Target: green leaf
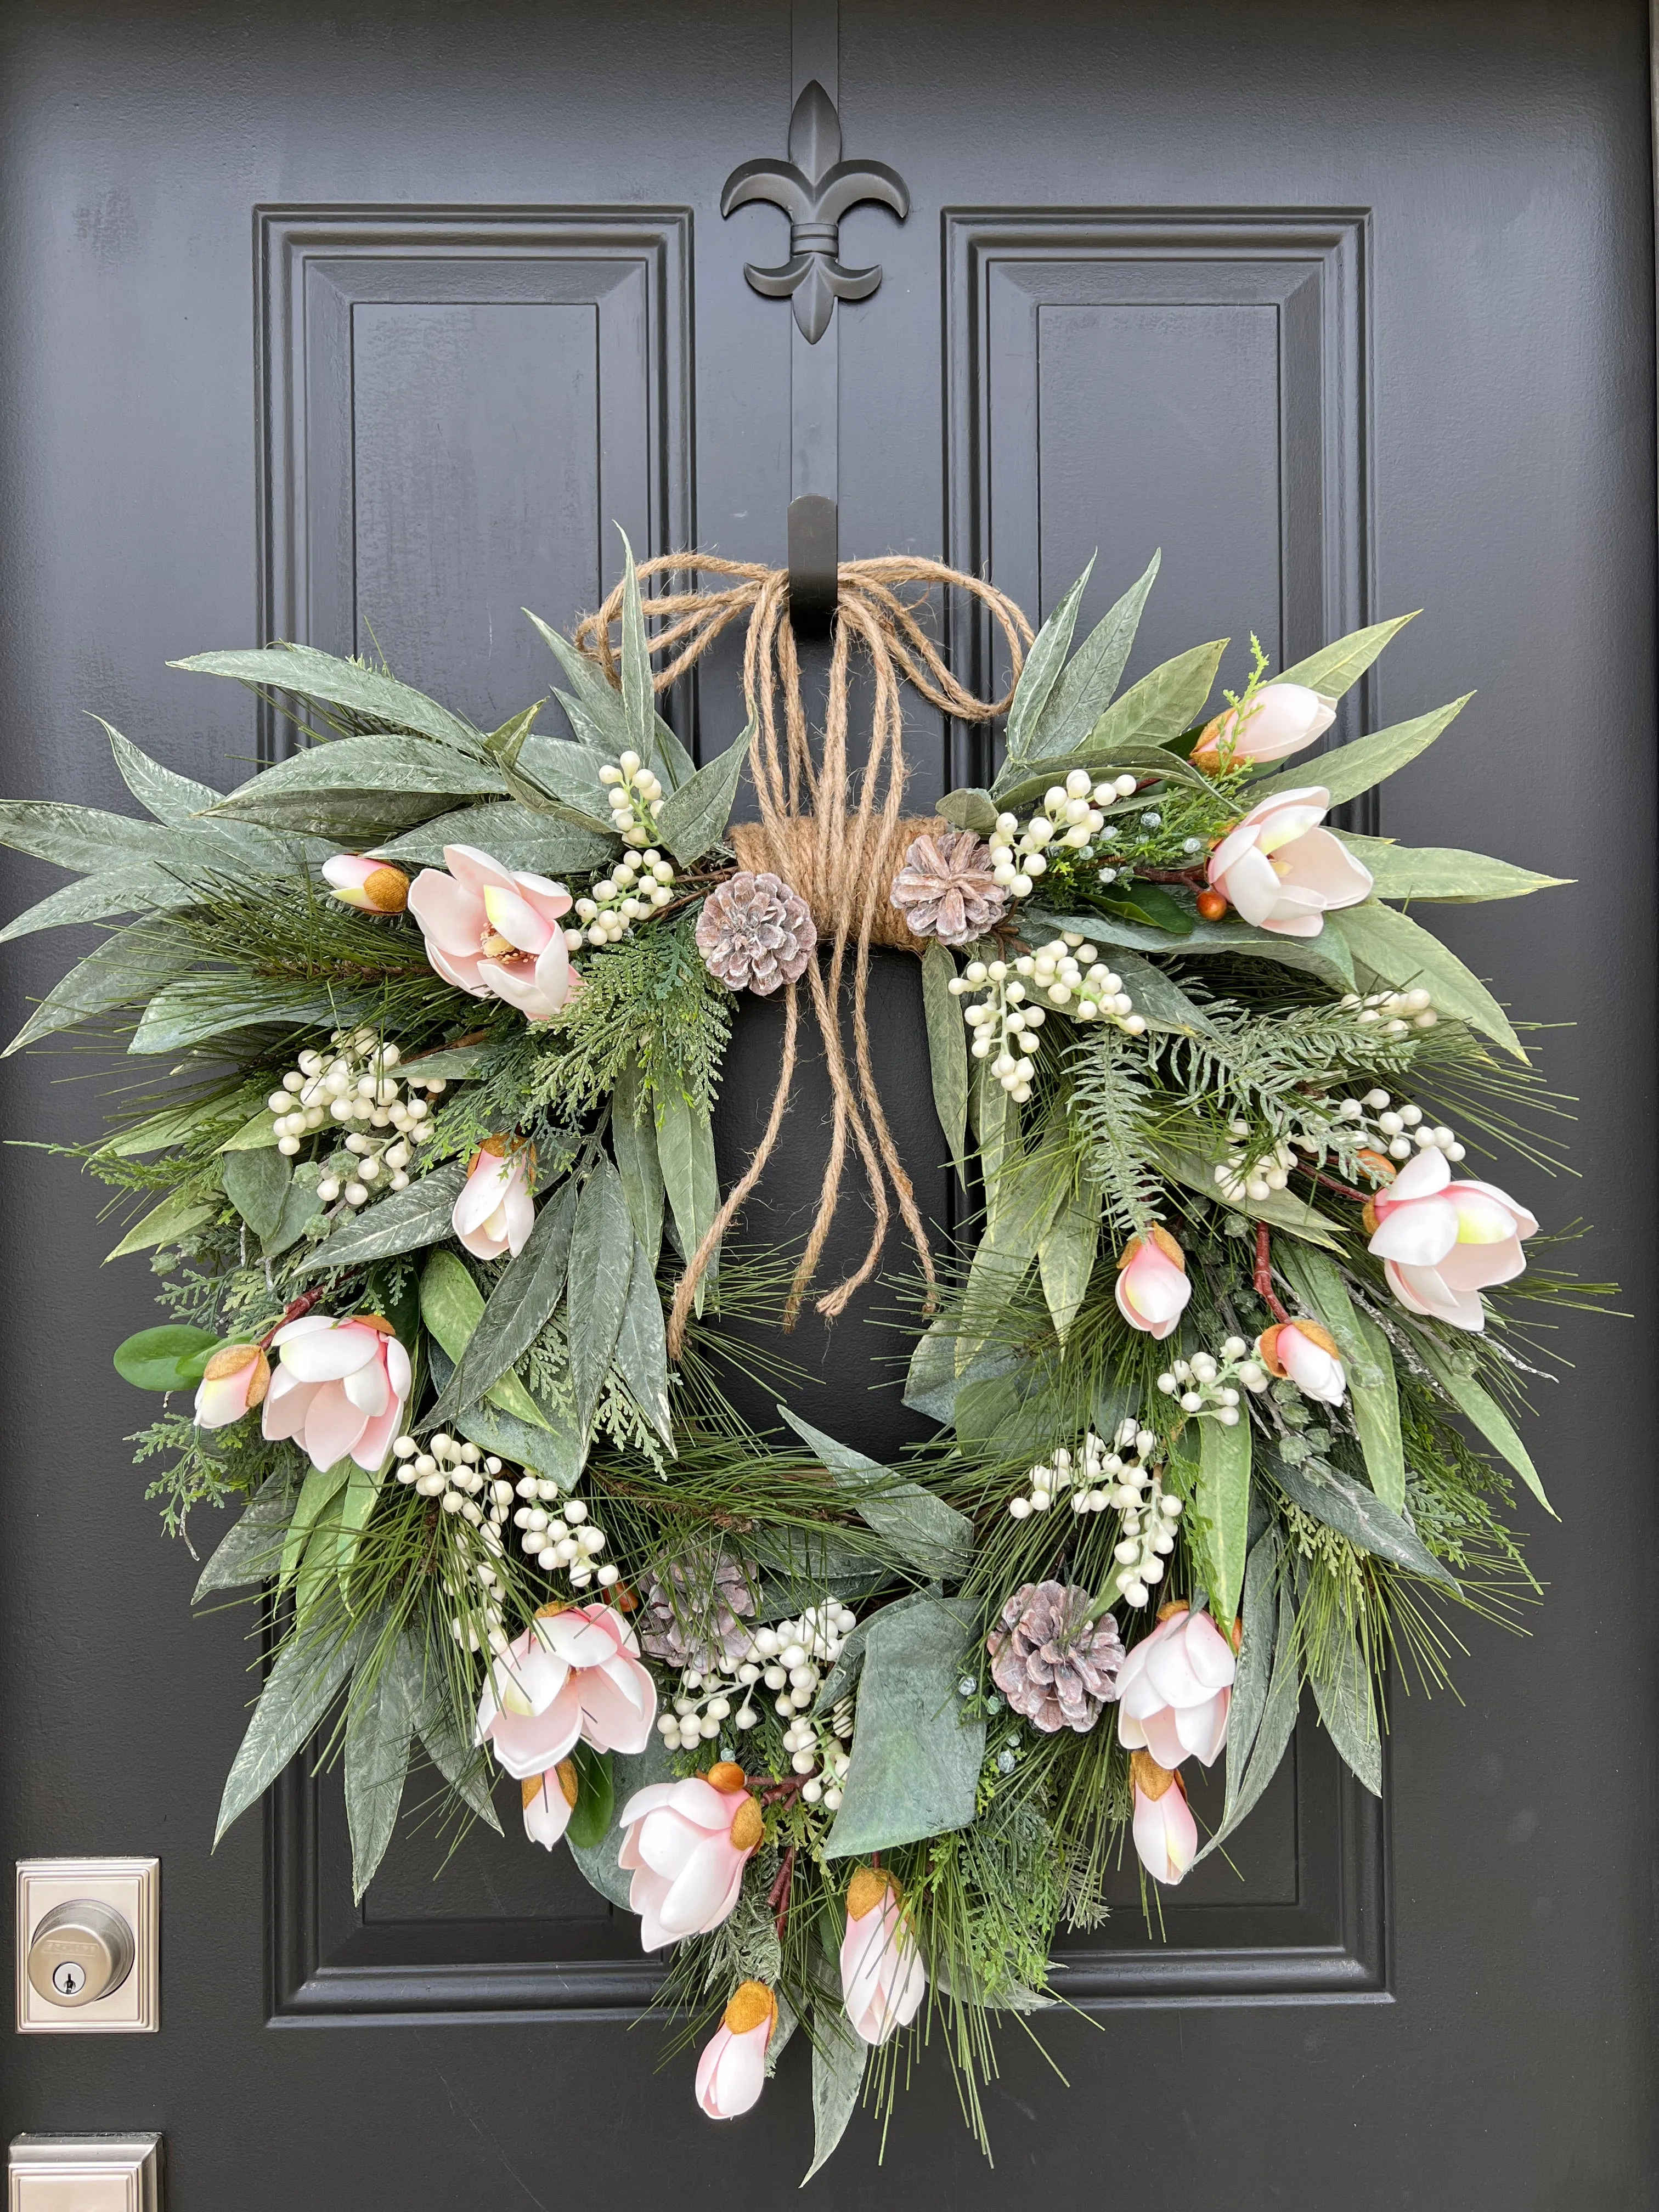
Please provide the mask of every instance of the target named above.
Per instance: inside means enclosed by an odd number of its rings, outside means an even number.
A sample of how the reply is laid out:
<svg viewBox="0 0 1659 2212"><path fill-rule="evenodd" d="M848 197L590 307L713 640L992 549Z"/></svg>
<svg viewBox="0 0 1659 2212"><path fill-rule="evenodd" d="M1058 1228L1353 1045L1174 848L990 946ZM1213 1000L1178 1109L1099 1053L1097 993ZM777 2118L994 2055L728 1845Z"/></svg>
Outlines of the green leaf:
<svg viewBox="0 0 1659 2212"><path fill-rule="evenodd" d="M1126 885L1100 896L1100 904L1109 914L1180 937L1190 935L1195 927L1195 916L1161 884L1133 879Z"/></svg>
<svg viewBox="0 0 1659 2212"><path fill-rule="evenodd" d="M1376 898L1464 903L1510 898L1565 885L1573 881L1540 874L1486 855L1449 848L1400 847L1387 840L1339 833L1340 841L1371 874Z"/></svg>
<svg viewBox="0 0 1659 2212"><path fill-rule="evenodd" d="M1355 1424L1372 1490L1395 1513L1403 1513L1406 1504L1406 1472L1397 1389L1390 1346L1382 1329L1355 1304L1339 1267L1322 1254L1291 1249L1279 1254L1280 1264L1313 1317L1322 1322L1337 1343L1346 1370Z"/></svg>
<svg viewBox="0 0 1659 2212"><path fill-rule="evenodd" d="M965 1185L968 1176L965 1149L969 1076L969 1058L966 1029L959 1003L947 988L957 974L956 962L949 950L936 939L929 943L921 962L924 1009L934 1107L957 1171Z"/></svg>
<svg viewBox="0 0 1659 2212"><path fill-rule="evenodd" d="M422 1270L420 1291L421 1316L425 1328L453 1362L459 1362L484 1310L484 1301L466 1267L454 1253L441 1248L431 1255ZM546 1428L547 1422L523 1383L511 1373L502 1376L485 1395L502 1412L534 1426Z"/></svg>
<svg viewBox="0 0 1659 2212"><path fill-rule="evenodd" d="M472 1714L470 1706L464 1716L456 1714L447 1671L431 1653L422 1655L422 1680L414 1726L429 1760L472 1812L496 1833L501 1832L491 1795L494 1776L488 1753L471 1741Z"/></svg>
<svg viewBox="0 0 1659 2212"><path fill-rule="evenodd" d="M579 1423L586 1429L592 1421L621 1328L633 1267L635 1239L620 1179L609 1159L601 1158L582 1187L576 1207L568 1262L568 1311L571 1378Z"/></svg>
<svg viewBox="0 0 1659 2212"><path fill-rule="evenodd" d="M970 1265L963 1297L956 1355L958 1371L964 1371L981 1345L994 1331L1001 1313L1018 1293L1068 1188L1065 1170L1054 1148L1042 1147L1031 1155L1006 1161L994 1176L987 1165L988 1206L986 1224Z"/></svg>
<svg viewBox="0 0 1659 2212"><path fill-rule="evenodd" d="M1515 1470L1548 1512L1559 1518L1545 1492L1538 1472L1518 1434L1504 1409L1477 1381L1459 1372L1425 1332L1416 1332L1413 1340L1424 1360L1438 1383L1471 1424Z"/></svg>
<svg viewBox="0 0 1659 2212"><path fill-rule="evenodd" d="M995 828L1000 809L989 793L979 787L962 787L945 795L936 806L935 812L949 824L985 836Z"/></svg>
<svg viewBox="0 0 1659 2212"><path fill-rule="evenodd" d="M179 855L181 842L176 832L158 823L59 802L0 800L0 844L84 875L94 875L115 866L148 863L164 868Z"/></svg>
<svg viewBox="0 0 1659 2212"><path fill-rule="evenodd" d="M148 1328L126 1338L112 1355L117 1372L129 1383L141 1389L164 1392L195 1387L220 1340L213 1332L179 1324L167 1324Z"/></svg>
<svg viewBox="0 0 1659 2212"><path fill-rule="evenodd" d="M215 1847L240 1814L255 1802L315 1731L363 1649L368 1630L367 1626L344 1636L317 1634L291 1638L283 1649L266 1681L225 1784L214 1838Z"/></svg>
<svg viewBox="0 0 1659 2212"><path fill-rule="evenodd" d="M311 1539L327 1510L343 1492L351 1476L354 1462L346 1455L324 1469L311 1466L307 1472L284 1540L279 1566L279 1590L285 1589L294 1579Z"/></svg>
<svg viewBox="0 0 1659 2212"><path fill-rule="evenodd" d="M552 1316L564 1294L577 1205L577 1185L568 1178L543 1201L524 1247L500 1272L434 1419L444 1419L477 1402L520 1360Z"/></svg>
<svg viewBox="0 0 1659 2212"><path fill-rule="evenodd" d="M1139 580L1123 594L1080 646L1055 683L1033 733L1031 752L1042 757L1062 757L1085 742L1114 695L1133 642L1144 606L1162 559L1158 550Z"/></svg>
<svg viewBox="0 0 1659 2212"><path fill-rule="evenodd" d="M549 736L525 732L516 739L512 766L503 769L513 798L533 810L547 812L592 836L615 836L605 788L599 780L596 757L583 746Z"/></svg>
<svg viewBox="0 0 1659 2212"><path fill-rule="evenodd" d="M665 799L656 826L662 842L683 866L688 866L720 842L726 829L754 735L752 722L728 747Z"/></svg>
<svg viewBox="0 0 1659 2212"><path fill-rule="evenodd" d="M812 2161L802 2181L803 2187L822 2169L839 2145L859 2101L869 2047L850 2029L843 2007L833 2002L815 2004L811 2039L814 2147Z"/></svg>
<svg viewBox="0 0 1659 2212"><path fill-rule="evenodd" d="M1005 726L1006 757L1010 763L1023 763L1031 749L1034 735L1069 651L1081 598L1098 555L1095 555L1040 629L1022 668Z"/></svg>
<svg viewBox="0 0 1659 2212"><path fill-rule="evenodd" d="M222 972L185 975L154 995L126 1048L131 1055L168 1054L243 1028L276 1025L296 1028L340 1024L350 1000L296 978L230 977Z"/></svg>
<svg viewBox="0 0 1659 2212"><path fill-rule="evenodd" d="M620 1820L629 1802L640 1790L676 1780L673 1764L659 1735L653 1729L644 1750L638 1754L611 1754L613 1814L603 1837L592 1845L579 1842L569 1827L565 1833L573 1857L592 1888L619 1909L629 1909L630 1875L620 1868L617 1859L622 1839Z"/></svg>
<svg viewBox="0 0 1659 2212"><path fill-rule="evenodd" d="M324 1219L321 1204L317 1196L318 1169L309 1164L289 1182L276 1224L270 1232L261 1240L261 1258L274 1259L289 1249L315 1226L320 1227Z"/></svg>
<svg viewBox="0 0 1659 2212"><path fill-rule="evenodd" d="M1229 641L1222 638L1189 649L1150 672L1101 714L1083 740L1083 750L1095 758L1117 759L1121 746L1145 744L1163 745L1200 720L1213 685L1221 657Z"/></svg>
<svg viewBox="0 0 1659 2212"><path fill-rule="evenodd" d="M483 755L482 738L471 725L416 691L380 672L305 646L277 645L258 650L207 653L168 664L183 671L224 676L254 687L292 693L368 714L399 730L420 734L451 746L476 760Z"/></svg>
<svg viewBox="0 0 1659 2212"><path fill-rule="evenodd" d="M391 1455L389 1449L380 1468L367 1470L353 1463L338 1502L338 1522L334 1550L333 1568L342 1595L349 1607L349 1576L362 1543L362 1536L379 1497Z"/></svg>
<svg viewBox="0 0 1659 2212"><path fill-rule="evenodd" d="M1214 1163L1196 1153L1177 1152L1169 1145L1158 1146L1156 1156L1160 1172L1171 1180L1248 1218L1263 1220L1305 1243L1335 1250L1341 1249L1340 1227L1291 1191L1273 1192L1264 1200L1228 1198L1214 1179Z"/></svg>
<svg viewBox="0 0 1659 2212"><path fill-rule="evenodd" d="M444 866L444 848L460 843L484 851L505 868L556 878L607 867L620 851L620 842L608 828L602 833L510 800L493 800L442 814L374 848L374 855L404 866Z"/></svg>
<svg viewBox="0 0 1659 2212"><path fill-rule="evenodd" d="M275 1578L279 1571L283 1540L295 1503L291 1478L285 1468L268 1478L246 1509L213 1553L197 1583L191 1602L196 1605L215 1591L260 1583Z"/></svg>
<svg viewBox="0 0 1659 2212"><path fill-rule="evenodd" d="M81 881L66 884L27 909L0 931L0 944L47 928L82 924L125 914L149 914L190 906L195 894L183 873L157 863L137 862L104 868Z"/></svg>
<svg viewBox="0 0 1659 2212"><path fill-rule="evenodd" d="M635 1236L627 1296L614 1349L615 1364L635 1405L649 1417L665 1445L672 1447L672 1432L668 1388L668 1361L663 1304L656 1284L653 1261Z"/></svg>
<svg viewBox="0 0 1659 2212"><path fill-rule="evenodd" d="M43 1038L144 1000L196 963L196 950L175 933L157 929L154 924L141 921L111 937L70 971L40 1004L0 1056L8 1056Z"/></svg>
<svg viewBox="0 0 1659 2212"><path fill-rule="evenodd" d="M625 532L619 531L624 548L624 570L621 629L622 699L630 745L644 759L649 758L652 750L654 687L635 557Z"/></svg>
<svg viewBox="0 0 1659 2212"><path fill-rule="evenodd" d="M1272 1473L1287 1496L1310 1516L1345 1536L1358 1548L1455 1592L1461 1588L1444 1565L1428 1550L1410 1524L1368 1488L1333 1468L1296 1467L1275 1456Z"/></svg>
<svg viewBox="0 0 1659 2212"><path fill-rule="evenodd" d="M1372 901L1327 916L1327 936L1334 927L1357 961L1378 981L1402 990L1419 984L1430 989L1436 1009L1478 1028L1524 1062L1528 1059L1503 1009L1480 980L1439 940L1405 915Z"/></svg>
<svg viewBox="0 0 1659 2212"><path fill-rule="evenodd" d="M230 1151L221 1155L221 1179L228 1198L249 1228L262 1239L273 1235L281 1219L292 1177L289 1159L273 1149Z"/></svg>
<svg viewBox="0 0 1659 2212"><path fill-rule="evenodd" d="M689 1261L718 1213L720 1200L711 1120L706 1109L687 1098L672 1081L652 1085L658 1156L681 1253ZM698 1286L696 1310L701 1315L704 1291L715 1280L717 1252Z"/></svg>
<svg viewBox="0 0 1659 2212"><path fill-rule="evenodd" d="M665 1203L665 1192L648 1093L636 1058L630 1057L623 1067L612 1096L611 1145L635 1234L647 1254L649 1265L654 1269L660 1249Z"/></svg>
<svg viewBox="0 0 1659 2212"><path fill-rule="evenodd" d="M1420 610L1407 615L1364 628L1329 644L1270 679L1275 683L1296 683L1331 699L1340 698L1370 666L1390 641Z"/></svg>
<svg viewBox="0 0 1659 2212"><path fill-rule="evenodd" d="M1252 804L1285 790L1307 787L1315 781L1330 793L1332 805L1343 805L1401 769L1434 742L1474 696L1472 692L1436 710L1364 738L1266 779L1251 782L1247 793Z"/></svg>
<svg viewBox="0 0 1659 2212"><path fill-rule="evenodd" d="M343 1753L344 1792L353 1860L352 1882L354 1903L360 1903L392 1838L410 1764L412 1731L421 1698L421 1662L401 1634L365 1693L354 1695L348 1706Z"/></svg>
<svg viewBox="0 0 1659 2212"><path fill-rule="evenodd" d="M1149 1025L1158 1030L1196 1036L1213 1034L1213 1026L1206 1012L1160 967L1127 948L1115 948L1109 963L1132 999L1133 1009L1146 1018Z"/></svg>
<svg viewBox="0 0 1659 2212"><path fill-rule="evenodd" d="M440 1048L421 1054L416 1059L400 1062L398 1071L400 1080L426 1082L436 1078L449 1081L470 1079L477 1073L484 1058L483 1045L470 1045Z"/></svg>
<svg viewBox="0 0 1659 2212"><path fill-rule="evenodd" d="M931 1598L903 1610L884 1609L872 1620L866 1641L849 1769L843 1784L843 1800L823 1849L825 1859L863 1856L952 1832L972 1823L985 1741L984 1719L964 1720L957 1686L965 1650L979 1630L979 1607L969 1600Z"/></svg>
<svg viewBox="0 0 1659 2212"><path fill-rule="evenodd" d="M1246 1649L1251 1633L1248 1615L1258 1553L1262 1555L1263 1585L1257 1593L1259 1652L1265 1657L1268 1634L1272 1634L1272 1664L1266 1696L1252 1743L1242 1746L1237 1754L1236 1775L1231 1707L1226 1791L1222 1824L1197 1855L1206 1858L1252 1811L1278 1771L1295 1727L1300 1698L1301 1674L1295 1611L1290 1590L1278 1573L1279 1539L1271 1528L1252 1550L1246 1581ZM1271 1632L1263 1625L1270 1619L1275 1581L1277 1584L1277 1626ZM1269 1535L1273 1538L1273 1553L1262 1554Z"/></svg>
<svg viewBox="0 0 1659 2212"><path fill-rule="evenodd" d="M404 1191L390 1192L344 1218L300 1264L301 1274L312 1274L424 1249L450 1236L454 1206L466 1180L466 1161L453 1160L416 1179Z"/></svg>
<svg viewBox="0 0 1659 2212"><path fill-rule="evenodd" d="M578 1793L565 1833L572 1848L593 1848L602 1842L611 1828L615 1809L615 1796L611 1755L579 1741L571 1755L576 1769ZM550 1787L559 1787L557 1777L548 1778Z"/></svg>
<svg viewBox="0 0 1659 2212"><path fill-rule="evenodd" d="M182 775L155 761L100 716L94 715L109 738L116 765L130 791L156 821L177 826L187 825L222 796L215 788Z"/></svg>
<svg viewBox="0 0 1659 2212"><path fill-rule="evenodd" d="M1354 988L1353 963L1346 943L1328 929L1313 939L1286 939L1238 921L1199 922L1174 945L1166 932L1144 924L1092 913L1057 915L1036 907L1022 910L1026 931L1075 932L1104 945L1181 958L1223 953L1261 959L1316 975L1341 991Z"/></svg>
<svg viewBox="0 0 1659 2212"><path fill-rule="evenodd" d="M1277 1624L1280 1537L1271 1520L1249 1553L1240 1613L1242 1637L1227 1717L1227 1790L1223 1826L1231 1813L1266 1708Z"/></svg>
<svg viewBox="0 0 1659 2212"><path fill-rule="evenodd" d="M274 1118L268 1105L263 1105L218 1148L221 1153L270 1149L276 1146L278 1139L274 1126Z"/></svg>
<svg viewBox="0 0 1659 2212"><path fill-rule="evenodd" d="M1370 1675L1351 1624L1345 1619L1334 1622L1331 1632L1338 1644L1334 1673L1315 1672L1310 1678L1319 1714L1340 1757L1363 1786L1375 1796L1382 1796L1381 1734Z"/></svg>
<svg viewBox="0 0 1659 2212"><path fill-rule="evenodd" d="M922 1572L935 1579L957 1579L966 1571L973 1549L973 1522L922 1486L897 1476L883 1465L832 1438L780 1404L777 1411L835 1478L837 1489L848 1494L860 1520Z"/></svg>
<svg viewBox="0 0 1659 2212"><path fill-rule="evenodd" d="M270 766L212 805L207 819L250 822L280 830L295 830L325 836L387 834L411 827L467 798L501 797L503 780L493 766L475 761L452 748L410 736L350 736L311 747Z"/></svg>
<svg viewBox="0 0 1659 2212"><path fill-rule="evenodd" d="M172 1192L136 1224L106 1256L106 1261L161 1245L173 1238L182 1237L212 1218L219 1208L211 1198L203 1199L194 1186Z"/></svg>
<svg viewBox="0 0 1659 2212"><path fill-rule="evenodd" d="M1066 1198L1038 1243L1039 1276L1058 1339L1063 1345L1082 1303L1095 1266L1102 1217L1099 1199L1091 1190L1085 1189Z"/></svg>
<svg viewBox="0 0 1659 2212"><path fill-rule="evenodd" d="M1228 1428L1212 1417L1198 1419L1200 1457L1194 1510L1203 1524L1203 1549L1212 1614L1225 1636L1238 1615L1243 1584L1249 1512L1252 1442L1249 1415L1241 1408L1237 1425Z"/></svg>

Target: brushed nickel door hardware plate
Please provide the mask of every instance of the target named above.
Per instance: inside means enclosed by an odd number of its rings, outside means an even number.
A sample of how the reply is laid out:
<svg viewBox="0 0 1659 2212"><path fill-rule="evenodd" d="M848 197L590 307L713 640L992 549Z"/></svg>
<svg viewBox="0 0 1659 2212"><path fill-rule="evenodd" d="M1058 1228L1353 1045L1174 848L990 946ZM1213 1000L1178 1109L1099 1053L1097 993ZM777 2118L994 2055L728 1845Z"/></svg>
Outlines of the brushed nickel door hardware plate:
<svg viewBox="0 0 1659 2212"><path fill-rule="evenodd" d="M159 2027L159 1946L160 1860L136 1858L45 1858L18 1863L16 1871L16 2027L20 2033L148 2033Z"/></svg>

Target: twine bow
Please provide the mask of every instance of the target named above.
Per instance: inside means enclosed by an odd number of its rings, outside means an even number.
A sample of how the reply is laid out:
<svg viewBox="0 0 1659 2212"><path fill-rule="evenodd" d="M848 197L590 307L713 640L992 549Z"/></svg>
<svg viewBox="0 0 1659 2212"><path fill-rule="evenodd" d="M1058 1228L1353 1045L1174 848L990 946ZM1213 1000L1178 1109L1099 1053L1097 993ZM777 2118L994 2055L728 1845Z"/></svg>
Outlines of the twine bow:
<svg viewBox="0 0 1659 2212"><path fill-rule="evenodd" d="M918 617L932 589L958 589L981 602L1000 627L1016 681L1033 632L1019 608L985 581L934 562L897 555L841 565L820 760L813 756L788 605L787 571L682 553L642 563L639 577L706 575L728 580L713 588L673 590L645 600L657 691L667 690L734 622L745 621L744 685L760 822L733 825L730 836L744 868L774 872L807 899L828 957L810 963L805 975L824 1048L833 1099L832 1136L817 1211L786 1304L785 1327L792 1327L820 1259L837 1206L849 1139L862 1163L874 1211L869 1247L858 1267L816 1301L825 1317L836 1317L876 1269L891 1217L890 1190L931 1286L935 1279L929 1239L878 1096L872 1060L866 1006L871 944L915 945L888 904L889 886L911 838L933 824L903 818L902 684L951 718L981 722L1006 712L1012 694L988 704L959 684ZM796 1067L799 1028L798 987L787 986L779 1081L760 1144L688 1262L670 1308L669 1346L678 1354L701 1278L731 1222L756 1187L780 1135ZM856 779L848 774L848 678L856 651L867 655L875 690L870 750ZM622 585L575 629L575 643L617 680L619 663L611 633L622 616ZM850 966L854 1066L849 1070L838 1016L842 988Z"/></svg>

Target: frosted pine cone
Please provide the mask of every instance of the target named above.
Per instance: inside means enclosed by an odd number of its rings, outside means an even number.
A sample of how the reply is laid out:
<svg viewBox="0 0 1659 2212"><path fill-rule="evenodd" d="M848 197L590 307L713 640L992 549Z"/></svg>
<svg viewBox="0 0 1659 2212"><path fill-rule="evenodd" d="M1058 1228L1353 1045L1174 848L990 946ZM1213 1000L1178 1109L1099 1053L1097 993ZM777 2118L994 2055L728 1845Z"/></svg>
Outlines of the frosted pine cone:
<svg viewBox="0 0 1659 2212"><path fill-rule="evenodd" d="M693 1668L705 1674L730 1668L748 1651L751 1632L742 1621L757 1612L757 1598L744 1565L729 1554L699 1551L658 1564L645 1589L645 1612L639 1632L645 1652L678 1668Z"/></svg>
<svg viewBox="0 0 1659 2212"><path fill-rule="evenodd" d="M1045 1733L1054 1733L1065 1725L1081 1734L1093 1727L1103 1705L1116 1700L1116 1674L1126 1656L1115 1621L1109 1613L1093 1624L1087 1619L1094 1601L1086 1589L1046 1581L1024 1586L1005 1605L1001 1626L988 1637L993 1678L1013 1709Z"/></svg>
<svg viewBox="0 0 1659 2212"><path fill-rule="evenodd" d="M971 830L923 833L912 842L890 888L890 904L902 911L907 927L915 936L934 936L948 946L960 946L983 934L1005 915L1008 903L1008 893L994 881L990 848Z"/></svg>
<svg viewBox="0 0 1659 2212"><path fill-rule="evenodd" d="M805 972L817 942L817 932L806 902L773 872L738 872L708 895L698 920L696 936L705 965L734 992L746 988L761 995L770 994L782 985L794 982Z"/></svg>

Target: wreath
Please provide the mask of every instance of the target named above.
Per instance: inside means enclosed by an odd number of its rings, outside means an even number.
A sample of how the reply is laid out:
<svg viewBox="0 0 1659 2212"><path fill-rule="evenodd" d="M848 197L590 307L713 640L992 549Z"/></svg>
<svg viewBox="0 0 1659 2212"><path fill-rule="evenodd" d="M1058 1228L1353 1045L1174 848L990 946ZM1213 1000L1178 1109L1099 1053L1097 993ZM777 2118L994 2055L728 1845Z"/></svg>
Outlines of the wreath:
<svg viewBox="0 0 1659 2212"><path fill-rule="evenodd" d="M239 681L295 723L304 744L226 795L172 772L104 725L143 818L42 802L0 808L3 842L78 874L5 933L128 916L41 1001L10 1049L90 1025L133 1056L111 1134L67 1152L138 1207L112 1255L149 1253L168 1319L119 1346L116 1368L163 1405L135 1441L171 1532L204 1506L243 1509L201 1573L198 1600L252 1590L267 1671L219 1808L220 1834L314 1738L341 1765L359 1897L392 1839L412 1761L437 1769L458 1821L498 1824L497 1773L512 1778L528 1838L558 1844L669 1960L661 2002L702 2046L695 2092L714 2118L748 2110L798 2024L811 2043L818 2167L861 2096L887 2106L917 2041L939 2030L981 2138L991 2015L1063 2000L1055 1932L1097 1925L1127 1838L1154 1894L1226 1843L1279 1766L1305 1686L1347 1767L1380 1794L1387 1666L1441 1679L1455 1606L1504 1619L1537 1592L1510 1522L1516 1477L1548 1506L1516 1421L1534 1358L1526 1316L1588 1288L1525 1263L1534 1216L1464 1163L1499 1143L1547 1165L1550 1099L1498 1002L1406 906L1516 896L1554 881L1497 860L1353 835L1325 819L1433 744L1462 701L1296 764L1401 623L1368 627L1270 678L1259 646L1246 686L1210 712L1223 642L1188 650L1117 694L1157 561L1073 652L1082 577L1037 634L988 585L918 560L844 567L823 732L809 731L781 573L687 556L634 567L617 592L568 638L544 625L568 736L538 728L539 702L488 733L375 666L289 644L177 664ZM745 1421L726 1388L762 1319L810 1296L847 1169L868 1183L870 1249L849 1279L816 1294L831 1316L878 1272L895 1206L915 1249L906 1403L939 1425L933 1439L881 1467L808 1419L786 1358L775 1428ZM946 1241L924 1222L873 1080L865 997L872 945L917 952L934 1101L973 1233ZM786 1118L802 1012L821 1029L834 1097L828 1174L805 1249L781 1255L729 1234ZM756 1158L722 1198L710 1123L738 998L782 994L780 1084ZM904 690L960 719L1006 718L1000 771L921 821L902 816ZM655 702L731 624L742 626L748 727L697 768ZM951 675L928 622L940 591L966 592L1003 635L1014 687L988 705ZM854 662L873 674L862 765L848 767ZM1203 1838L1188 1777L1221 1761ZM760 818L729 821L746 766Z"/></svg>

